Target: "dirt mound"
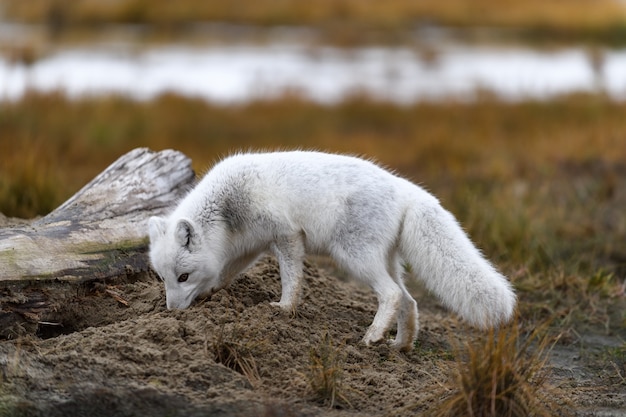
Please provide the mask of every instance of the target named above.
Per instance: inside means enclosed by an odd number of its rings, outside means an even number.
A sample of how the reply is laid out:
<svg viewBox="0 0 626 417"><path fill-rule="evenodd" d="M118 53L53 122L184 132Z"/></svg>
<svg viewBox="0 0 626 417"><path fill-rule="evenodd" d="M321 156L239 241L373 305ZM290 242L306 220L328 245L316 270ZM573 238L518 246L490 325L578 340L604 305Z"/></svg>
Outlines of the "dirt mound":
<svg viewBox="0 0 626 417"><path fill-rule="evenodd" d="M421 386L434 384L428 380L443 378L441 369L417 352L407 355L394 352L384 345L368 349L358 343L376 312L376 300L370 290L329 276L310 264L306 264L306 283L302 304L294 316L271 307L268 302L280 299L280 282L277 264L271 259L265 259L226 289L184 311L166 311L161 282L148 275L117 285L98 284L66 301L64 307L47 320L52 323L63 323L64 333L42 340L5 341L0 347L5 360L2 364L5 381L5 406L28 415L83 415L88 408L90 415L257 415L328 414L330 398L317 397L311 386L313 358L325 349L336 357L329 367L337 367L337 393L332 413L342 415L342 409L356 408L363 415L375 415L411 404L419 399ZM421 319L426 328L422 341L433 349L447 349L444 335L431 325L429 315ZM229 349L239 356L228 362L218 354ZM454 319L449 317L441 322L453 328ZM241 369L237 362L249 363L249 369Z"/></svg>
<svg viewBox="0 0 626 417"><path fill-rule="evenodd" d="M340 279L310 264L306 264L303 302L295 315L284 313L268 305L280 298L280 281L276 261L267 258L243 275L229 288L182 311L166 311L162 284L153 275L134 276L123 282L91 284L68 296L39 331L40 338L26 337L0 342L0 415L47 416L309 416L317 415L352 416L409 415L425 411L449 391L443 384L452 376L455 363L450 341L460 341L479 333L462 324L434 300L415 288L420 307L421 331L416 349L408 353L397 353L384 344L368 348L359 343L376 310L376 301L371 290ZM324 376L332 386L324 393ZM573 362L564 360L558 369L564 369ZM624 398L612 397L622 407ZM561 378L565 382L569 375L566 371Z"/></svg>

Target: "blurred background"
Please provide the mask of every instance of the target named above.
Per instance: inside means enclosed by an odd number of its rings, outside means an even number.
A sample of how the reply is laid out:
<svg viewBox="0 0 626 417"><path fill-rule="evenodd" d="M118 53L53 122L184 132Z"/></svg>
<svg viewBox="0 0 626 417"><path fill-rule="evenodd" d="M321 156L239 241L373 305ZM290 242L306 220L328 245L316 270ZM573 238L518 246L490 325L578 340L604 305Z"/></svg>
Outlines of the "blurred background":
<svg viewBox="0 0 626 417"><path fill-rule="evenodd" d="M392 0L384 2L369 0L236 0L227 2L120 0L0 0L0 212L10 216L32 217L50 211L121 154L135 147L177 148L189 154L199 172L227 153L241 149L311 148L367 155L425 183L482 174L491 181L523 177L555 168L555 164L601 164L617 162L623 155L621 113L626 94L626 2L618 0L516 1L472 0Z"/></svg>

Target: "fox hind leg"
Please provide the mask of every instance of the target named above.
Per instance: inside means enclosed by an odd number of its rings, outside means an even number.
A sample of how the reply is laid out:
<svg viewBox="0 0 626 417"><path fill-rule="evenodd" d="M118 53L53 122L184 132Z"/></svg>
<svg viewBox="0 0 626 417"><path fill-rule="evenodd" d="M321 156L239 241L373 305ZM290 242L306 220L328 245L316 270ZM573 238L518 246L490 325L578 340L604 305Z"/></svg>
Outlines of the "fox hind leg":
<svg viewBox="0 0 626 417"><path fill-rule="evenodd" d="M391 342L392 346L400 350L406 351L411 350L416 339L419 329L419 325L417 305L416 301L407 290L403 278L403 267L400 258L396 255L390 256L389 268L389 272L401 290L402 296L397 317L397 332L395 340Z"/></svg>
<svg viewBox="0 0 626 417"><path fill-rule="evenodd" d="M373 287L378 299L378 310L372 323L367 330L362 342L369 346L373 343L381 341L387 331L391 326L396 318L402 300L402 293L400 289L391 278L386 274L378 277L380 278Z"/></svg>
<svg viewBox="0 0 626 417"><path fill-rule="evenodd" d="M392 346L400 350L407 351L411 350L419 332L419 325L417 304L402 283L402 292L403 296L401 302L397 322L397 332L396 339L392 342Z"/></svg>
<svg viewBox="0 0 626 417"><path fill-rule="evenodd" d="M384 262L376 256L363 256L356 259L349 256L337 256L342 254L336 251L333 257L349 273L356 278L370 286L374 291L378 300L378 310L362 341L368 346L383 339L387 331L396 319L403 297L402 289L397 285L394 279L389 274Z"/></svg>

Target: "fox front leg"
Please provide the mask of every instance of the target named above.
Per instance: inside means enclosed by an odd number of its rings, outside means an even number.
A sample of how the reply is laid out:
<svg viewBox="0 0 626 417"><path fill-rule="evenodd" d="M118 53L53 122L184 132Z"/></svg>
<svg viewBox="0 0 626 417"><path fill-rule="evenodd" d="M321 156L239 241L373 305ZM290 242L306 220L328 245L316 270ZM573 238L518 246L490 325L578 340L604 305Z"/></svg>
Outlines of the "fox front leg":
<svg viewBox="0 0 626 417"><path fill-rule="evenodd" d="M303 237L299 234L292 236L287 236L279 238L272 243L270 249L277 259L279 264L281 283L282 288L280 301L270 303L272 306L279 307L287 312L294 313L296 308L299 303L303 277L303 260L305 252Z"/></svg>

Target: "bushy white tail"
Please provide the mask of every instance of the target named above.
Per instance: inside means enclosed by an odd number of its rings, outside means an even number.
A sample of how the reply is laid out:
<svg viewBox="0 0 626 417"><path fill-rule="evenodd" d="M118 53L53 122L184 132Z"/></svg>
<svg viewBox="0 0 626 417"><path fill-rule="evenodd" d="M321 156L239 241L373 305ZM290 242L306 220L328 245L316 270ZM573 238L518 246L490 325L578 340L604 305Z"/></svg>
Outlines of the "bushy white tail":
<svg viewBox="0 0 626 417"><path fill-rule="evenodd" d="M436 201L417 203L421 206L407 211L400 239L400 251L404 260L411 265L414 275L423 281L428 289L437 295L446 306L477 327L487 328L507 322L512 316L516 302L516 297L507 279L497 271L482 255L467 236L451 213L442 208Z"/></svg>

